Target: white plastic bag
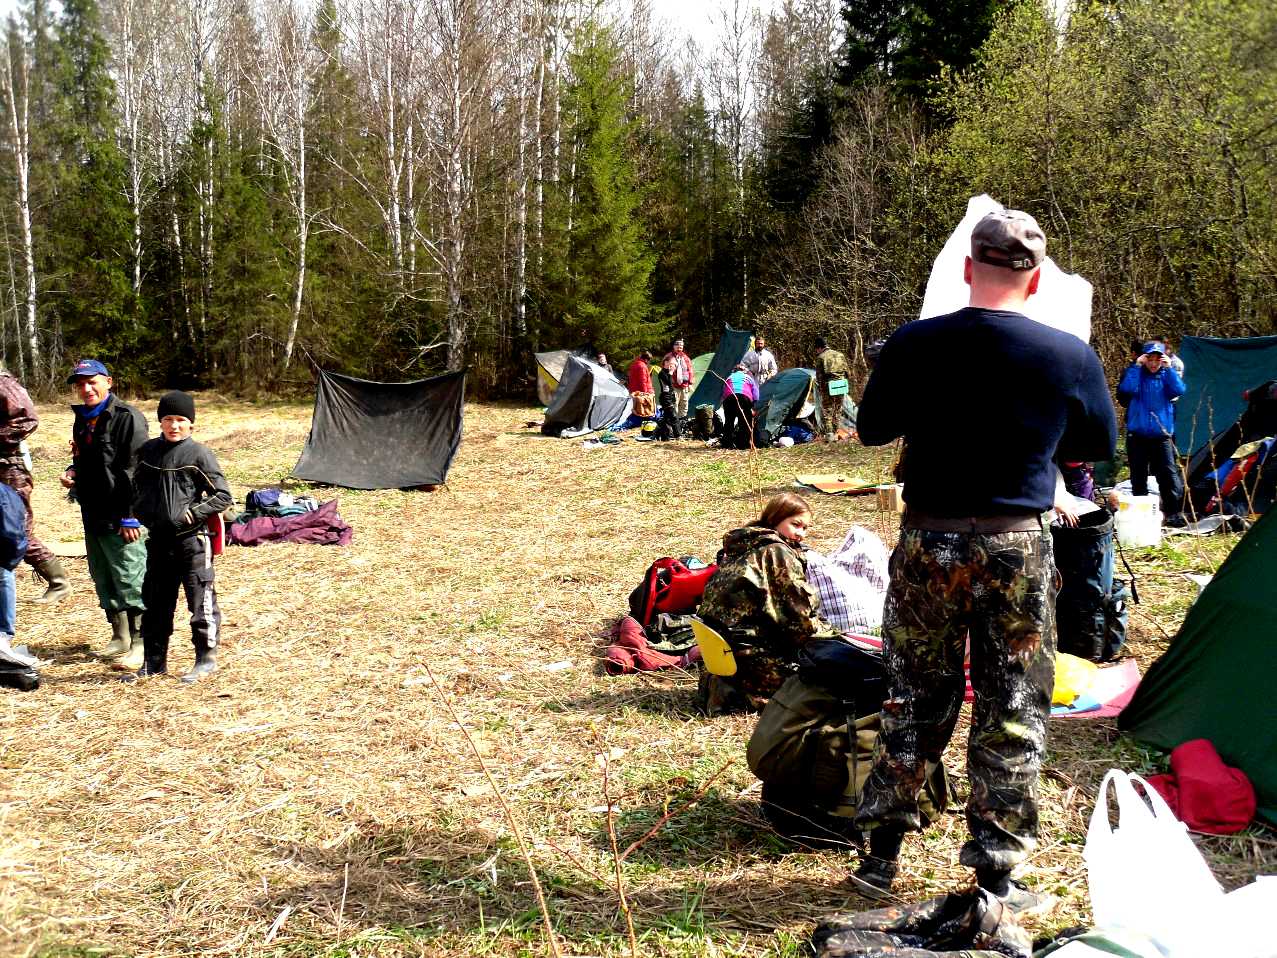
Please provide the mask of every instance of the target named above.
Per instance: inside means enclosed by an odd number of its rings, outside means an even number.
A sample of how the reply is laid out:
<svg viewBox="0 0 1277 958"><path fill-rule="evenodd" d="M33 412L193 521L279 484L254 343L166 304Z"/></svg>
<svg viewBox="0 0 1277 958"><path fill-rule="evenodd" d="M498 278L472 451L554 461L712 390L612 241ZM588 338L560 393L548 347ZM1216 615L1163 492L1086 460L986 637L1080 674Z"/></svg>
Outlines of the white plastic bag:
<svg viewBox="0 0 1277 958"><path fill-rule="evenodd" d="M1177 820L1160 795L1139 776L1114 769L1106 774L1091 818L1084 852L1093 914L1097 928L1131 932L1149 938L1169 958L1200 958L1212 954L1233 954L1216 950L1222 936L1227 937L1229 930L1219 925L1224 893L1182 823ZM1110 785L1116 799L1117 827L1110 827ZM1142 787L1144 798L1135 791L1136 782Z"/></svg>

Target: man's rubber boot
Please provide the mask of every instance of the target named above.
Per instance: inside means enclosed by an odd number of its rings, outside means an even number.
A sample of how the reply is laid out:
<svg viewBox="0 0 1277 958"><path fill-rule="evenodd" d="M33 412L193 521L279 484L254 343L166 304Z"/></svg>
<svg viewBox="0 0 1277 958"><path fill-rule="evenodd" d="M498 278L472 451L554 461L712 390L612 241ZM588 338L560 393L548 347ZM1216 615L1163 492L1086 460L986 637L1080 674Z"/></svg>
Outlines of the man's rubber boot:
<svg viewBox="0 0 1277 958"><path fill-rule="evenodd" d="M114 661L111 666L113 669L131 672L136 672L144 667L146 663L144 644L141 635L133 635L131 639L130 647L127 653ZM127 616L126 612L121 614Z"/></svg>
<svg viewBox="0 0 1277 958"><path fill-rule="evenodd" d="M45 604L54 603L67 597L71 591L65 570L56 556L33 564L33 569L47 584L47 589L41 596L33 600L36 603Z"/></svg>
<svg viewBox="0 0 1277 958"><path fill-rule="evenodd" d="M132 644L129 619L127 611L123 610L107 614L112 627L112 638L101 654L105 657L122 656L129 652Z"/></svg>
<svg viewBox="0 0 1277 958"><path fill-rule="evenodd" d="M891 898L891 889L898 871L897 861L904 836L903 829L881 826L870 831L868 853L862 856L861 864L850 877L851 884L862 896L873 899Z"/></svg>
<svg viewBox="0 0 1277 958"><path fill-rule="evenodd" d="M190 671L182 676L181 681L188 684L196 682L217 670L215 653L201 643L197 643L195 662Z"/></svg>

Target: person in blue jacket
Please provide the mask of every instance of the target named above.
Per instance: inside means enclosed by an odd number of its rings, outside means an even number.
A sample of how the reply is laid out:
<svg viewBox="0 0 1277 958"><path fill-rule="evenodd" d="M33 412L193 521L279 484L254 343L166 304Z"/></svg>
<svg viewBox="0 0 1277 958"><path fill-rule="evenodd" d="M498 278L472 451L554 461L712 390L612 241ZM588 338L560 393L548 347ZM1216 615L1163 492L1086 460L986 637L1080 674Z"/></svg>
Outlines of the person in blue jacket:
<svg viewBox="0 0 1277 958"><path fill-rule="evenodd" d="M1173 402L1185 393L1185 383L1166 360L1165 346L1157 341L1144 345L1144 351L1124 373L1117 390L1119 400L1126 406L1127 449L1133 495L1148 495L1147 480L1150 471L1156 478L1165 522L1172 525L1182 523L1183 484L1172 441L1175 428Z"/></svg>

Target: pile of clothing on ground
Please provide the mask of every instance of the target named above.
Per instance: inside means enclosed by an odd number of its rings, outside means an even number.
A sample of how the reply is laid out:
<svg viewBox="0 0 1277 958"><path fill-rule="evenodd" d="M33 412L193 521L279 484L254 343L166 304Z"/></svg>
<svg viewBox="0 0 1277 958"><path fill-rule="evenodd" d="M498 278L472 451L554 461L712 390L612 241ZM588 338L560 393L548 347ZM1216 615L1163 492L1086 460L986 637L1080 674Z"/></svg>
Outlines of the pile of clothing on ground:
<svg viewBox="0 0 1277 958"><path fill-rule="evenodd" d="M253 546L265 542L285 542L348 545L353 537L353 530L338 513L338 502L334 499L322 503L307 495L295 497L277 488L267 488L248 493L245 511L235 518L228 531L227 538L230 543L243 546Z"/></svg>

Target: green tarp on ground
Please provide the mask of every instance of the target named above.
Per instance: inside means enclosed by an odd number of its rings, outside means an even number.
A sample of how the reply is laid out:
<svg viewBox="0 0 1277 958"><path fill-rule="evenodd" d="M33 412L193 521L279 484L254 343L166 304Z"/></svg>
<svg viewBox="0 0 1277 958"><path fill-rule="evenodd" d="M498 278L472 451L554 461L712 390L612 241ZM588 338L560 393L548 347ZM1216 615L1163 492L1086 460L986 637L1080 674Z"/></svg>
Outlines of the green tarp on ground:
<svg viewBox="0 0 1277 958"><path fill-rule="evenodd" d="M1167 651L1149 668L1132 701L1119 717L1119 727L1137 740L1168 750L1186 741L1202 738L1210 740L1225 762L1241 769L1254 784L1262 817L1277 825L1277 510L1269 510L1239 542L1192 607Z"/></svg>
<svg viewBox="0 0 1277 958"><path fill-rule="evenodd" d="M1186 392L1176 404L1175 444L1181 454L1191 454L1207 443L1212 437L1236 421L1245 407L1243 391L1277 378L1277 336L1228 339L1185 336L1178 352L1184 362Z"/></svg>
<svg viewBox="0 0 1277 958"><path fill-rule="evenodd" d="M706 372L695 388L689 402L689 414L694 415L694 411L701 405L710 405L717 409L721 403L723 383L743 357L750 347L753 335L751 331L737 330L725 325L716 350Z"/></svg>

